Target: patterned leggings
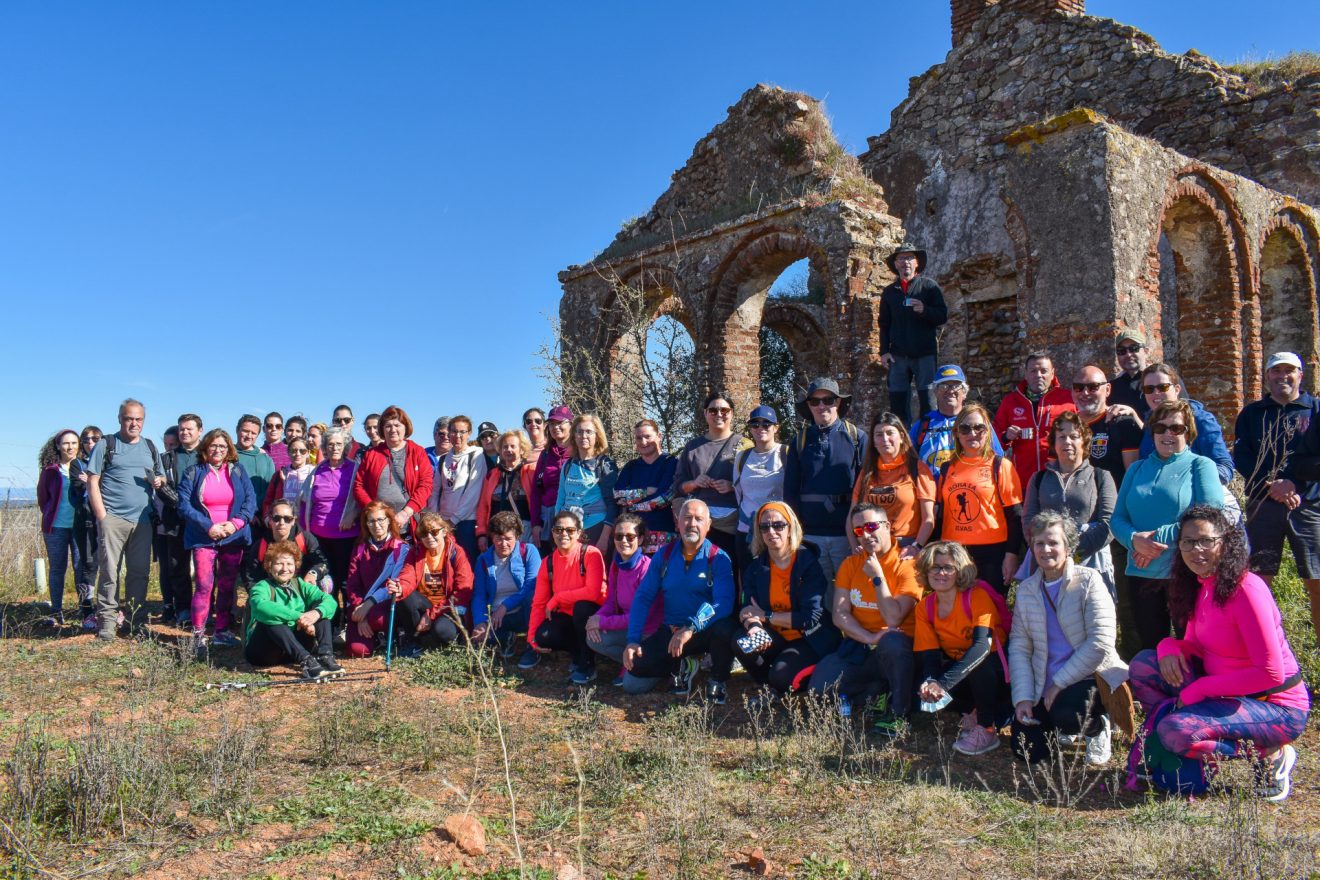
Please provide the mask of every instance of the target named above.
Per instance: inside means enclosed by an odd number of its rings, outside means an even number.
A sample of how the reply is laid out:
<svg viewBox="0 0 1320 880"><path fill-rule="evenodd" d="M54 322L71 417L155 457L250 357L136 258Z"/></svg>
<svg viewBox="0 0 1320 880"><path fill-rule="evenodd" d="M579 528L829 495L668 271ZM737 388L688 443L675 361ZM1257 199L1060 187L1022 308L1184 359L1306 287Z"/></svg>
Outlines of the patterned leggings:
<svg viewBox="0 0 1320 880"><path fill-rule="evenodd" d="M1193 705L1173 710L1159 722L1156 731L1166 749L1184 757L1201 758L1213 755L1233 758L1239 754L1238 742L1249 742L1262 752L1269 753L1298 738L1305 730L1308 712L1262 700L1236 697L1208 698ZM1129 666L1129 683L1135 697L1147 712L1152 711L1160 702L1179 693L1181 689L1170 684L1161 676L1155 650L1143 650L1134 657ZM1194 669L1185 683L1200 677Z"/></svg>

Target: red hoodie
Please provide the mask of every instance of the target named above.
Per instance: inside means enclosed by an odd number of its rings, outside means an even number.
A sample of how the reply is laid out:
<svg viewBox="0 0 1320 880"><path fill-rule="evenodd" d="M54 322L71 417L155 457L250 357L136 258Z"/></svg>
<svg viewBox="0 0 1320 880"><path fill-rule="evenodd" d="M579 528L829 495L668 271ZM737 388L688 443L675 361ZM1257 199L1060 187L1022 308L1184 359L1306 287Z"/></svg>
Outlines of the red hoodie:
<svg viewBox="0 0 1320 880"><path fill-rule="evenodd" d="M1042 469L1051 455L1048 438L1050 428L1055 418L1064 411L1076 411L1070 392L1062 388L1056 377L1034 408L1026 394L1027 386L1024 379L1001 403L994 418L994 429L999 436L1004 449L1010 454L1024 491L1032 475ZM1031 438L1020 437L1012 442L1005 435L1010 425L1035 432Z"/></svg>
<svg viewBox="0 0 1320 880"><path fill-rule="evenodd" d="M429 457L421 446L409 440L404 442L406 449L404 487L409 499L408 505L416 513L424 510L432 492L433 470ZM368 450L354 476L353 489L354 497L360 507L364 508L375 500L381 475L389 465L390 455L388 448L381 444Z"/></svg>
<svg viewBox="0 0 1320 880"><path fill-rule="evenodd" d="M444 545L441 550L442 567L439 589L430 589L425 586L427 548L420 544L413 547L398 578L401 590L401 600L420 588L433 607L426 613L431 620L437 619L452 606L463 608L465 621L469 618L467 611L471 602L473 591L473 573L466 554L451 535L446 535Z"/></svg>

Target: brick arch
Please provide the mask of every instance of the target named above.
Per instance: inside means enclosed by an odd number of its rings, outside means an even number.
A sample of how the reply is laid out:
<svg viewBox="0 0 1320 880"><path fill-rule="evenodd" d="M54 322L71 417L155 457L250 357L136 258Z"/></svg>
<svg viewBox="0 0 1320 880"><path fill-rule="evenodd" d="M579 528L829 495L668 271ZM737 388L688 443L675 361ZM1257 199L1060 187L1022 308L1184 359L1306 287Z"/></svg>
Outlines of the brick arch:
<svg viewBox="0 0 1320 880"><path fill-rule="evenodd" d="M1244 273L1250 265L1242 217L1226 190L1201 167L1189 167L1175 176L1165 196L1160 222L1151 241L1149 264L1156 277L1150 281L1160 290L1161 312L1158 332L1164 360L1176 362L1189 395L1202 401L1222 419L1230 419L1243 402L1249 388L1252 365L1259 371L1259 336L1256 330L1254 298L1246 305ZM1174 264L1161 273L1160 239L1167 240ZM1160 275L1173 281L1173 286L1160 287Z"/></svg>
<svg viewBox="0 0 1320 880"><path fill-rule="evenodd" d="M760 375L759 332L769 290L775 279L791 264L806 257L810 262L811 272L826 285L826 313L830 314L837 297L824 250L803 233L793 230L771 230L755 234L735 248L712 275L712 295L705 328L706 352L712 380L738 398L750 399L758 393Z"/></svg>
<svg viewBox="0 0 1320 880"><path fill-rule="evenodd" d="M796 377L802 385L817 376L828 373L830 360L824 332L809 307L797 303L769 300L763 310L762 323L784 338L792 352Z"/></svg>
<svg viewBox="0 0 1320 880"><path fill-rule="evenodd" d="M888 408L888 398L886 374L878 359L868 359L855 374L851 389L853 399L848 418L864 431L868 430L874 417Z"/></svg>
<svg viewBox="0 0 1320 880"><path fill-rule="evenodd" d="M1259 303L1261 351L1265 354L1283 350L1297 352L1307 366L1304 380L1309 391L1317 391L1317 369L1320 365L1317 337L1317 238L1313 226L1308 226L1306 217L1293 209L1286 209L1273 217L1263 229L1260 240L1256 276Z"/></svg>

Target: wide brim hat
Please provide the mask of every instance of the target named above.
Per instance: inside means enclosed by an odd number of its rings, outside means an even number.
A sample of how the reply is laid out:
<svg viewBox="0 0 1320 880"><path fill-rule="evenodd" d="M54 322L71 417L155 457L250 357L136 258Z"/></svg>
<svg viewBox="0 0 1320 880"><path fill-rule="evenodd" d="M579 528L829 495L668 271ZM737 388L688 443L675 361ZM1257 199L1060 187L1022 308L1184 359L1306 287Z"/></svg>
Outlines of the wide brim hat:
<svg viewBox="0 0 1320 880"><path fill-rule="evenodd" d="M828 377L821 377L812 381L801 398L796 403L795 410L799 416L808 421L812 421L811 410L807 403L812 394L822 390L827 390L839 398L838 409L841 418L847 414L852 395L841 394L837 381Z"/></svg>
<svg viewBox="0 0 1320 880"><path fill-rule="evenodd" d="M885 260L890 270L896 274L895 259L898 255L906 253L911 253L916 255L918 263L918 273L924 272L927 264L927 255L926 251L910 241L904 241L901 245L892 252Z"/></svg>

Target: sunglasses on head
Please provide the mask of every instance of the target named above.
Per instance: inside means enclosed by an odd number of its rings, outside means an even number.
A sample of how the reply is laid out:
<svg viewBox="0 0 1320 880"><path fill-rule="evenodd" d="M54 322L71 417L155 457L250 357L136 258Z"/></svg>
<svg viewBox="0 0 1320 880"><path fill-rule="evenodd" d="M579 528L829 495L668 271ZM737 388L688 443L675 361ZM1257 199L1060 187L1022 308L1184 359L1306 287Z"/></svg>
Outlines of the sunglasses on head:
<svg viewBox="0 0 1320 880"><path fill-rule="evenodd" d="M1188 426L1184 424L1176 423L1153 422L1151 426L1153 436L1164 433L1170 433L1176 436L1187 434Z"/></svg>
<svg viewBox="0 0 1320 880"><path fill-rule="evenodd" d="M769 531L780 532L788 528L788 522L784 520L776 521L763 521L758 524L758 527L761 532L771 532Z"/></svg>
<svg viewBox="0 0 1320 880"><path fill-rule="evenodd" d="M872 534L883 528L888 528L890 524L886 521L871 521L852 528L853 534L857 537L862 537L868 534Z"/></svg>
<svg viewBox="0 0 1320 880"><path fill-rule="evenodd" d="M1106 382L1074 382L1071 389L1075 392L1095 392L1109 383Z"/></svg>
<svg viewBox="0 0 1320 880"><path fill-rule="evenodd" d="M1169 382L1155 384L1142 386L1142 391L1146 394L1150 394L1158 392L1162 393L1166 392L1173 387L1173 383Z"/></svg>

